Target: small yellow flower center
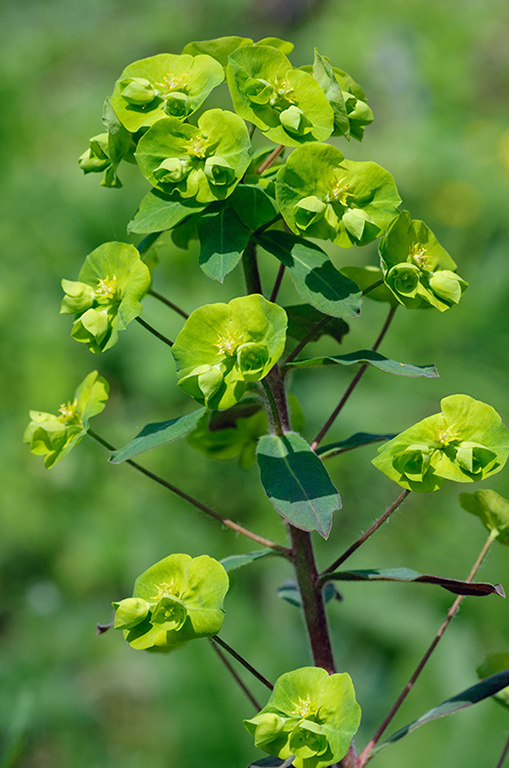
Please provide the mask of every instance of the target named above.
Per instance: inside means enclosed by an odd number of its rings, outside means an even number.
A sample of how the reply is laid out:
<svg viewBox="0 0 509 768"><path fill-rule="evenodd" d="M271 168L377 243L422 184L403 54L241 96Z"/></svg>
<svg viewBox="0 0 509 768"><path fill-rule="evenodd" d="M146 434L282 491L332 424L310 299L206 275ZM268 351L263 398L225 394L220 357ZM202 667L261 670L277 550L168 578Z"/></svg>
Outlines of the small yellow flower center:
<svg viewBox="0 0 509 768"><path fill-rule="evenodd" d="M199 136L189 140L186 145L187 152L191 155L193 155L198 158L202 159L206 157L208 148L206 144L205 140L203 136L199 135Z"/></svg>
<svg viewBox="0 0 509 768"><path fill-rule="evenodd" d="M299 715L305 717L316 713L316 707L312 703L308 695L305 699L299 698L298 702L294 710L291 714L294 715Z"/></svg>
<svg viewBox="0 0 509 768"><path fill-rule="evenodd" d="M228 330L226 333L219 337L216 347L221 354L225 354L232 355L235 349L240 343L241 339L234 335Z"/></svg>
<svg viewBox="0 0 509 768"><path fill-rule="evenodd" d="M343 205L347 206L347 197L349 186L345 181L345 176L344 178L339 179L334 186L330 188L329 193L327 197L327 202L339 202Z"/></svg>
<svg viewBox="0 0 509 768"><path fill-rule="evenodd" d="M454 425L452 425L445 429L439 430L437 433L437 441L440 446L448 446L452 442L458 439L458 435L456 431L454 431Z"/></svg>
<svg viewBox="0 0 509 768"><path fill-rule="evenodd" d="M157 594L149 599L158 601L163 597L178 597L175 587L175 583L173 579L170 579L169 583L165 581L158 585L156 584Z"/></svg>
<svg viewBox="0 0 509 768"><path fill-rule="evenodd" d="M58 417L60 421L65 422L70 421L76 414L77 407L78 403L76 399L72 402L62 403L59 408L59 412L60 416Z"/></svg>
<svg viewBox="0 0 509 768"><path fill-rule="evenodd" d="M279 105L283 101L290 104L296 104L295 99L291 98L291 94L294 93L294 89L286 79L275 79L272 84L274 91L269 101L270 105L273 106Z"/></svg>
<svg viewBox="0 0 509 768"><path fill-rule="evenodd" d="M184 75L178 76L170 73L166 74L161 83L156 84L161 88L165 95L167 95L173 91L182 91L186 87L187 83L187 77Z"/></svg>
<svg viewBox="0 0 509 768"><path fill-rule="evenodd" d="M428 256L426 249L416 244L411 247L409 254L411 262L412 261L419 267L424 270L428 269L429 265L429 261Z"/></svg>
<svg viewBox="0 0 509 768"><path fill-rule="evenodd" d="M118 281L115 275L110 276L112 277L107 276L99 280L98 281L97 286L94 292L97 299L113 299L117 290Z"/></svg>

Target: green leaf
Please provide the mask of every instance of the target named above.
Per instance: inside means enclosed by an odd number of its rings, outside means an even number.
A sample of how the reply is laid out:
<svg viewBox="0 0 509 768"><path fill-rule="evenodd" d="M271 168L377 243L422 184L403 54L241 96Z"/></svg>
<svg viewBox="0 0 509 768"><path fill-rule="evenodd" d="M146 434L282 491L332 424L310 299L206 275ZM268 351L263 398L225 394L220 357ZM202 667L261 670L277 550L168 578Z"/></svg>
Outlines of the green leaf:
<svg viewBox="0 0 509 768"><path fill-rule="evenodd" d="M299 588L295 579L289 579L277 588L277 594L280 598L297 607L302 608L302 600ZM334 599L340 599L339 594L335 587L332 583L328 582L323 586L323 596L325 603L329 602Z"/></svg>
<svg viewBox="0 0 509 768"><path fill-rule="evenodd" d="M110 456L110 461L114 464L119 464L138 455L181 438L188 434L196 425L205 412L206 408L202 408L184 416L167 421L156 423L147 424L138 435L126 445L112 452Z"/></svg>
<svg viewBox="0 0 509 768"><path fill-rule="evenodd" d="M288 363L288 367L298 368L337 365L369 364L385 372L408 377L424 377L431 378L439 375L434 365L418 366L397 362L389 359L377 352L370 350L362 350L342 355L324 356L296 361Z"/></svg>
<svg viewBox="0 0 509 768"><path fill-rule="evenodd" d="M341 500L321 461L311 449L307 442L298 433L288 432L283 435L265 435L260 439L257 450L257 457L260 470L262 484L269 498L282 517L297 528L308 531L315 530L326 539L331 531L333 513L341 508Z"/></svg>
<svg viewBox="0 0 509 768"><path fill-rule="evenodd" d="M320 55L316 48L314 52L313 76L324 92L332 108L334 115L334 131L335 135L344 135L346 139L350 137L350 126L348 118L346 106L341 87L335 76L334 71L329 59Z"/></svg>
<svg viewBox="0 0 509 768"><path fill-rule="evenodd" d="M240 220L251 230L255 230L271 221L278 213L274 200L270 197L260 184L249 184L243 183L236 188L229 201Z"/></svg>
<svg viewBox="0 0 509 768"><path fill-rule="evenodd" d="M327 578L333 581L386 581L409 582L418 582L437 585L457 595L467 595L482 596L493 594L505 597L504 591L500 585L494 585L487 583L475 583L429 575L423 575L408 568L394 568L392 569L366 569L346 571L338 571L331 573L327 573Z"/></svg>
<svg viewBox="0 0 509 768"><path fill-rule="evenodd" d="M242 254L248 243L250 236L250 231L241 221L233 209L225 205L218 213L205 214L198 220L198 232L201 246L199 258L200 267L207 276L222 283L226 275L233 270L241 258Z"/></svg>
<svg viewBox="0 0 509 768"><path fill-rule="evenodd" d="M489 489L484 489L475 492L472 494L462 492L459 496L459 502L462 508L468 512L479 517L483 524L501 544L509 544L509 501L494 491Z"/></svg>
<svg viewBox="0 0 509 768"><path fill-rule="evenodd" d="M301 304L299 305L285 306L284 308L288 316L288 335L297 340L300 341L306 337L318 323L328 316L328 322L320 327L309 341L315 341L325 335L329 335L341 344L344 335L350 330L348 325L342 318L335 318L326 315L308 304Z"/></svg>
<svg viewBox="0 0 509 768"><path fill-rule="evenodd" d="M197 203L195 199L170 197L157 189L151 189L144 197L137 212L128 225L128 233L147 234L171 229L191 215L202 211L206 208L205 204Z"/></svg>
<svg viewBox="0 0 509 768"><path fill-rule="evenodd" d="M317 447L316 452L318 456L332 451L343 452L365 445L389 440L394 438L397 434L376 434L359 432L344 440Z"/></svg>
<svg viewBox="0 0 509 768"><path fill-rule="evenodd" d="M424 724L438 718L446 716L473 705L494 695L499 691L509 685L509 669L491 676L464 691L456 696L449 699L427 712L419 718L395 733L388 739L373 749L372 754L379 752L391 745Z"/></svg>
<svg viewBox="0 0 509 768"><path fill-rule="evenodd" d="M220 561L227 572L238 569L255 561L270 556L274 556L279 554L270 548L264 548L254 552L238 555L228 556Z"/></svg>
<svg viewBox="0 0 509 768"><path fill-rule="evenodd" d="M321 312L336 317L357 317L360 312L362 297L357 285L351 280L336 270L326 253L316 245L304 239L285 232L270 231L256 237L262 247L281 261L289 270L296 288L301 297Z"/></svg>
<svg viewBox="0 0 509 768"><path fill-rule="evenodd" d="M293 763L296 757L292 755L292 756L285 760L272 756L258 760L250 764L247 768L289 768Z"/></svg>
<svg viewBox="0 0 509 768"><path fill-rule="evenodd" d="M478 676L482 679L492 675L509 669L509 653L490 653L476 670ZM494 695L495 700L504 706L509 708L509 685L502 689L495 694Z"/></svg>
<svg viewBox="0 0 509 768"><path fill-rule="evenodd" d="M253 44L253 39L236 36L224 36L219 38L201 41L194 41L187 44L183 49L182 54L190 54L194 56L201 54L205 54L212 57L220 63L225 69L228 63L228 56L240 47Z"/></svg>

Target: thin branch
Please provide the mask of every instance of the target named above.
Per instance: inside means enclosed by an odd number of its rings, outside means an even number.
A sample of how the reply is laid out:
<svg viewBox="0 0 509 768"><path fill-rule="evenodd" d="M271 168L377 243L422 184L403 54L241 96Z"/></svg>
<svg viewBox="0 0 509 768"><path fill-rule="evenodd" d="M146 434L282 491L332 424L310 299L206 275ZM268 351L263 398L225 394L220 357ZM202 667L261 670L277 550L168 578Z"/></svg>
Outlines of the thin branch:
<svg viewBox="0 0 509 768"><path fill-rule="evenodd" d="M147 293L157 299L172 309L186 319L190 316L187 313L175 304L161 294L151 289Z"/></svg>
<svg viewBox="0 0 509 768"><path fill-rule="evenodd" d="M368 364L363 364L353 379L339 403L315 438L310 445L313 451L319 444L332 425L357 385L368 367ZM380 333L371 350L376 352L388 330L394 316L397 306L391 306L388 315Z"/></svg>
<svg viewBox="0 0 509 768"><path fill-rule="evenodd" d="M245 659L223 640L217 635L215 635L210 639L217 643L242 665L265 686L272 691L274 686Z"/></svg>
<svg viewBox="0 0 509 768"><path fill-rule="evenodd" d="M255 172L257 174L261 174L268 168L272 165L279 156L284 151L285 147L284 145L280 144L273 151L265 160L259 167Z"/></svg>
<svg viewBox="0 0 509 768"><path fill-rule="evenodd" d="M334 571L354 553L375 531L379 529L392 514L402 503L410 493L406 488L398 497L395 501L386 511L381 517L377 519L373 525L363 534L330 566L320 574L320 583L326 582L328 574Z"/></svg>
<svg viewBox="0 0 509 768"><path fill-rule="evenodd" d="M209 638L211 646L219 657L232 676L258 712L262 708L232 666L220 648L213 642L212 638Z"/></svg>
<svg viewBox="0 0 509 768"><path fill-rule="evenodd" d="M290 550L260 536L243 527L231 520L224 517L212 509L172 484L130 459L123 462L128 464L138 471L185 500L195 507L232 530L245 536L263 546L272 549L277 552L286 557L290 557ZM89 429L88 434L99 443L110 451L114 451L116 449L96 433Z"/></svg>
<svg viewBox="0 0 509 768"><path fill-rule="evenodd" d="M503 765L507 756L509 752L509 734L506 743L499 760L497 764L496 768L503 768Z"/></svg>
<svg viewBox="0 0 509 768"><path fill-rule="evenodd" d="M446 618L440 627L434 638L405 687L378 730L368 744L359 757L359 764L360 768L366 764L370 758L370 753L376 745L409 693L451 621L455 615L465 595L459 595L453 603L447 614ZM496 537L490 533L466 580L468 583L473 580L489 549Z"/></svg>
<svg viewBox="0 0 509 768"><path fill-rule="evenodd" d="M157 338L164 342L166 344L171 347L173 346L173 341L172 341L160 333L154 328L140 317L135 318L139 324L151 333Z"/></svg>
<svg viewBox="0 0 509 768"><path fill-rule="evenodd" d="M331 320L331 316L325 316L315 325L305 337L301 340L287 357L280 367L284 368L289 362L293 361L303 348L310 342L319 330Z"/></svg>
<svg viewBox="0 0 509 768"><path fill-rule="evenodd" d="M279 267L273 289L270 296L270 301L275 303L281 285L285 270L285 266L282 262Z"/></svg>
<svg viewBox="0 0 509 768"><path fill-rule="evenodd" d="M384 281L383 277L377 280L373 283L361 291L361 295L364 296L366 295L384 283Z"/></svg>

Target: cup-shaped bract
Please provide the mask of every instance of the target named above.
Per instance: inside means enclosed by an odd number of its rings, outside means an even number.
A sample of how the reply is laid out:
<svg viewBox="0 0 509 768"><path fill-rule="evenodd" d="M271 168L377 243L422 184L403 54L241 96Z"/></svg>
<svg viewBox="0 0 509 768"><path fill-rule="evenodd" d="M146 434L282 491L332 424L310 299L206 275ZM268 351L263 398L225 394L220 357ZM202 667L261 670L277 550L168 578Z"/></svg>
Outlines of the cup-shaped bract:
<svg viewBox="0 0 509 768"><path fill-rule="evenodd" d="M195 558L185 554L172 554L152 566L139 576L134 585L133 597L112 604L116 609L114 627L123 630L125 638L134 649L160 651L170 651L194 639L212 636L218 633L221 628L224 616L223 604L229 585L228 575L220 563L206 554Z"/></svg>
<svg viewBox="0 0 509 768"><path fill-rule="evenodd" d="M496 411L490 406L465 395L452 395L441 400L441 412L426 418L403 432L380 448L379 455L372 461L375 466L404 488L419 492L433 491L441 487L444 479L460 482L474 482L482 480L500 471L506 463L509 453L509 432Z"/></svg>
<svg viewBox="0 0 509 768"><path fill-rule="evenodd" d="M247 38L235 36L222 36L224 37L201 41L193 41L185 46L182 53L191 55L206 54L214 58L226 69L229 56L240 47L251 45L265 45L273 47L285 54L289 53L293 50L294 45L288 41L273 37L265 38L255 43L251 38Z"/></svg>
<svg viewBox="0 0 509 768"><path fill-rule="evenodd" d="M245 122L237 115L227 110L213 109L205 112L199 117L197 127L171 117L160 120L148 130L140 140L135 156L141 171L153 185L167 194L174 193L184 198L194 198L201 204L223 199L230 195L240 181L250 163L250 140Z"/></svg>
<svg viewBox="0 0 509 768"><path fill-rule="evenodd" d="M219 303L206 305L194 311L187 320L171 348L177 365L178 385L199 402L212 409L228 409L239 401L245 392L249 382L258 381L264 378L279 359L284 349L286 339L287 317L286 312L276 304L269 302L258 293L233 299L229 304Z"/></svg>
<svg viewBox="0 0 509 768"><path fill-rule="evenodd" d="M110 101L106 100L104 107L103 119L107 132L96 135L89 140L89 148L79 157L78 162L85 174L93 172L103 172L102 186L116 188L121 188L122 184L117 174L117 170L121 161L125 160L131 163L135 163L133 152L135 148L135 144L131 136L118 120L111 107Z"/></svg>
<svg viewBox="0 0 509 768"><path fill-rule="evenodd" d="M486 678L509 669L509 653L497 652L488 654L476 671L480 679ZM509 685L494 694L493 698L504 706L509 708Z"/></svg>
<svg viewBox="0 0 509 768"><path fill-rule="evenodd" d="M29 444L32 453L43 456L45 465L48 469L65 457L87 432L90 418L100 413L104 408L108 397L109 387L105 379L95 371L87 375L77 388L72 399L60 406L58 415L36 411L30 411L30 422L24 433L24 442Z"/></svg>
<svg viewBox="0 0 509 768"><path fill-rule="evenodd" d="M304 142L325 140L332 134L334 119L332 109L322 89L309 73L293 68L287 57L280 51L268 45L256 45L240 47L229 56L227 78L235 110L240 116L254 124L272 141L288 146L298 146Z"/></svg>
<svg viewBox="0 0 509 768"><path fill-rule="evenodd" d="M344 672L330 675L321 667L305 667L284 674L277 680L267 704L255 717L245 720L244 724L249 733L254 736L255 744L268 754L285 760L292 755L296 756L292 765L296 768L323 768L339 761L344 757L359 726L361 713L350 676Z"/></svg>
<svg viewBox="0 0 509 768"><path fill-rule="evenodd" d="M112 347L118 341L118 333L142 312L141 300L146 294L150 286L151 278L149 269L140 257L138 250L132 245L111 241L100 246L88 255L78 276L78 281L61 280L65 296L62 303L61 314L75 314L71 335L78 341L86 343L92 352L102 352Z"/></svg>
<svg viewBox="0 0 509 768"><path fill-rule="evenodd" d="M424 222L412 219L407 211L403 211L390 225L386 234L380 241L379 251L385 283L397 300L407 308L434 307L443 312L458 302L469 284L456 274L456 264Z"/></svg>
<svg viewBox="0 0 509 768"><path fill-rule="evenodd" d="M195 56L189 55L159 54L154 56L133 62L122 73L115 85L111 100L112 107L123 126L131 132L150 126L160 119L169 116L184 120L201 106L212 90L224 80L223 67L213 57L203 54Z"/></svg>
<svg viewBox="0 0 509 768"><path fill-rule="evenodd" d="M313 143L298 148L291 154L286 163L278 172L276 183L276 198L281 212L290 229L298 235L330 240L341 247L362 246L376 239L398 213L397 208L401 202L393 177L382 167L373 162L348 161L337 148L327 144Z"/></svg>
<svg viewBox="0 0 509 768"><path fill-rule="evenodd" d="M483 524L500 543L509 544L509 501L493 490L489 489L484 489L471 493L461 493L459 496L459 503L464 510L478 517Z"/></svg>

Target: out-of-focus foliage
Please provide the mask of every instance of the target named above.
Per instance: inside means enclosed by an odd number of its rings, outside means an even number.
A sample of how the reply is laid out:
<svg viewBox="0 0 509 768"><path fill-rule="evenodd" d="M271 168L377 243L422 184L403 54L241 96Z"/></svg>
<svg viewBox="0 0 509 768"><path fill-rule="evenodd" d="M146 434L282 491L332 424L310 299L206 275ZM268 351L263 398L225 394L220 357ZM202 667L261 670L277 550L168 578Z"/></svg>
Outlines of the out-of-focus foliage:
<svg viewBox="0 0 509 768"><path fill-rule="evenodd" d="M128 62L165 52L179 53L187 42L233 33L257 39L275 35L294 40L293 64L312 64L314 47L363 86L375 116L361 143L337 141L348 160L378 162L392 174L412 218L426 221L471 286L459 305L446 313L400 310L382 350L387 356L437 364L441 379L401 379L370 370L329 437L339 441L358 431L396 433L437 410L441 398L457 391L492 404L507 424L509 216L509 132L507 102L509 12L505 0L450 0L446 3L357 0L255 0L165 1L75 0L4 2L0 39L2 120L0 124L2 281L0 287L3 362L0 374L2 479L0 615L0 740L9 765L38 768L203 766L238 768L253 758L252 741L240 722L255 712L226 676L207 642L189 644L176 658L136 654L112 632L96 638L94 622L111 620L110 602L129 594L136 575L174 550L223 558L251 547L126 467L107 465L105 452L85 439L62 464L47 472L20 442L29 407L49 412L98 361L69 337L67 318L59 316L61 277L77 273L86 255L104 241L127 241L126 226L147 187L128 165L121 170L126 192L100 187L96 173L84 175L76 160L101 130L101 104ZM441 622L450 601L424 585L349 584L329 607L338 667L351 673L364 714L358 744L370 738ZM437 494L412 499L352 562L353 568L404 566L464 579L482 546L483 529L457 505L457 486L450 485ZM275 590L290 574L283 560L270 557L234 573L222 635L273 679L310 661L298 611L277 598ZM100 372L111 384L111 400L95 429L116 445L126 444L144 424L173 418L185 412L190 400L177 389L170 352L133 322L118 345L102 356ZM507 648L507 615L499 600L470 598L395 723L397 728L475 680L475 669L488 652ZM182 443L164 447L146 457L145 464L256 531L283 540L283 524L263 496L254 467L247 476L231 461L227 489L217 486L218 466ZM495 765L507 725L504 709L489 704L433 724L376 758L377 766L479 765L479 756ZM339 553L395 498L394 485L369 465L376 449L367 446L330 460L327 467L344 500L330 535ZM197 250L180 250L167 238L157 249L160 262L156 287L190 312L205 302L230 301L241 280L235 273L214 285L196 268ZM295 376L294 389L305 408L307 439L312 439L350 380L349 369L332 368L321 375L319 397L314 396L313 371ZM350 322L351 349L370 347L384 319L386 306L365 301L362 319ZM146 319L175 338L183 324L177 316L146 297ZM329 253L338 266L378 264L375 244L353 254L331 245ZM493 547L481 577L509 584L505 547ZM509 497L508 473L490 479L490 487ZM289 279L280 295L289 306L299 302ZM310 349L327 352L326 336Z"/></svg>

